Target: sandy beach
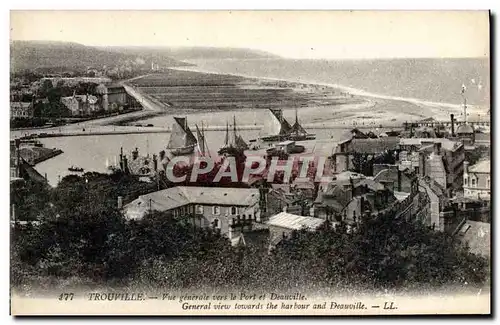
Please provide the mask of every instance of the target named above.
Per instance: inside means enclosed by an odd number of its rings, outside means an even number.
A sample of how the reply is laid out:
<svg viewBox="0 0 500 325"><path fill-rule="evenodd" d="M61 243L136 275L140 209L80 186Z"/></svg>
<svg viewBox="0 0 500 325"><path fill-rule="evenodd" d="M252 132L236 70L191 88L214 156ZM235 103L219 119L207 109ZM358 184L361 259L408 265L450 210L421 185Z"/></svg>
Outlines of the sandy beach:
<svg viewBox="0 0 500 325"><path fill-rule="evenodd" d="M432 117L438 120L448 120L451 114L458 116L463 112L463 105L459 104L436 102L416 98L393 96L368 92L364 90L333 83L324 83L299 79L291 79L264 77L257 77L242 73L222 73L209 69L194 65L186 67L176 67L171 69L187 71L194 71L204 73L232 75L253 79L290 82L300 84L306 84L312 87L327 87L351 94L369 101L372 105L358 105L345 107L341 107L338 111L340 113L344 111L356 112L349 116L349 118L361 118L365 123L372 124L376 124L380 121L396 120L402 123L406 121L418 120L423 118ZM489 107L474 105L469 104L467 108L470 115L480 115L484 117L489 116ZM335 117L342 119L342 114L339 114ZM367 108L373 111L366 111ZM188 62L194 64L197 62ZM340 121L341 124L346 121Z"/></svg>

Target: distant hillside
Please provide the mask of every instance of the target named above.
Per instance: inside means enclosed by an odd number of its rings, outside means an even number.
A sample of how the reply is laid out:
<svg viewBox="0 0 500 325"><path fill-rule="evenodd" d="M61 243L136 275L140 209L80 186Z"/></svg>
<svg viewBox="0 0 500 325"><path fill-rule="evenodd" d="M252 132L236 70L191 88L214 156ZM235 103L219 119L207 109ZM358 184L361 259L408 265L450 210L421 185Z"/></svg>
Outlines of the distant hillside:
<svg viewBox="0 0 500 325"><path fill-rule="evenodd" d="M12 41L10 44L11 53L10 54L12 71L22 70L20 69L67 68L103 67L103 65L114 66L127 60L134 60L139 57L144 60L148 65L152 58L147 56L143 57L139 56L135 53L125 53L122 51L115 51L68 42L34 41ZM163 66L176 66L183 65L183 63L166 56L158 56L154 58L157 63Z"/></svg>
<svg viewBox="0 0 500 325"><path fill-rule="evenodd" d="M206 47L141 47L128 46L124 47L103 47L100 49L121 52L119 53L150 55L167 56L177 60L204 59L248 59L271 58L279 58L279 56L264 51L241 48L228 48Z"/></svg>

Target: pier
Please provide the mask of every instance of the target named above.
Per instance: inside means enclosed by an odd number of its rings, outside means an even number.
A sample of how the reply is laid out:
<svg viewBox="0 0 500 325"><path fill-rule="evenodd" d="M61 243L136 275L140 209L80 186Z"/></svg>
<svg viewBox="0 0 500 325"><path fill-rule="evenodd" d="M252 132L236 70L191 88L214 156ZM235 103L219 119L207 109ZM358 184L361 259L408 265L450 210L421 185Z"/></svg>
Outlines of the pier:
<svg viewBox="0 0 500 325"><path fill-rule="evenodd" d="M170 128L146 127L136 127L132 126L128 127L122 127L118 130L108 127L101 126L94 129L90 128L83 129L63 130L44 130L44 132L38 133L34 133L22 136L22 139L45 138L59 137L82 136L111 135L142 134L172 133ZM310 130L321 129L343 129L348 130L354 128L370 130L375 128L396 129L403 129L400 125L396 124L378 125L346 125L343 124L339 125L304 125L305 128ZM262 125L239 125L238 130L253 130L257 131L262 129ZM226 131L226 126L222 125L220 126L205 126L205 131Z"/></svg>

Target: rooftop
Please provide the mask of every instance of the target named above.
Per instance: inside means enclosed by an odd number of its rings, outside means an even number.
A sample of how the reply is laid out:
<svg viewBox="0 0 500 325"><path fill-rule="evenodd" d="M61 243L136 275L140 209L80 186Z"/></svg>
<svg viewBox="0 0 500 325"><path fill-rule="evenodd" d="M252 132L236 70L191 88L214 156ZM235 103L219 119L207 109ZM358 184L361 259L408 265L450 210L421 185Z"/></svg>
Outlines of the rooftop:
<svg viewBox="0 0 500 325"><path fill-rule="evenodd" d="M267 225L274 226L294 230L299 230L303 228L310 230L315 230L325 222L326 220L312 217L307 217L291 214L286 212L282 212L278 214L271 217L266 223Z"/></svg>
<svg viewBox="0 0 500 325"><path fill-rule="evenodd" d="M453 141L449 139L445 138L400 138L399 143L401 145L427 146L431 144L437 143L441 143L441 147L445 150L449 151L453 151L460 147L461 143L461 142L457 141Z"/></svg>
<svg viewBox="0 0 500 325"><path fill-rule="evenodd" d="M474 165L469 167L468 171L474 173L489 173L491 172L490 163L490 159L486 159L480 161Z"/></svg>
<svg viewBox="0 0 500 325"><path fill-rule="evenodd" d="M349 152L370 153L379 153L383 152L387 150L396 150L398 146L400 137L383 137L381 138L370 138L364 139L354 138L349 146Z"/></svg>
<svg viewBox="0 0 500 325"><path fill-rule="evenodd" d="M460 124L462 125L458 126L456 133L459 134L470 134L474 133L474 130L471 125L467 124Z"/></svg>
<svg viewBox="0 0 500 325"><path fill-rule="evenodd" d="M237 188L205 187L176 186L175 187L139 196L136 200L131 202L124 207L129 217L141 215L150 210L163 211L167 211L190 204L215 205L238 206L248 206L258 202L259 196L259 189Z"/></svg>
<svg viewBox="0 0 500 325"><path fill-rule="evenodd" d="M10 103L11 107L24 108L30 108L31 106L31 102L12 102Z"/></svg>

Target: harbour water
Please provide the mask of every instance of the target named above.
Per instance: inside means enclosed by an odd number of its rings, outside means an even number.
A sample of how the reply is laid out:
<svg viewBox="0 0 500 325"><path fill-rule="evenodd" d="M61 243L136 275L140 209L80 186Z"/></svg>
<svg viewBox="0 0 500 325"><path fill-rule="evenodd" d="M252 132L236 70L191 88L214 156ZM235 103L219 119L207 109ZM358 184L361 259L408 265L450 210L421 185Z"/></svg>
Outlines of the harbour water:
<svg viewBox="0 0 500 325"><path fill-rule="evenodd" d="M117 161L121 146L127 156L137 147L141 155L151 154L157 154L166 147L170 136L167 132L157 134L140 134L85 136L77 136L39 139L48 148L56 147L62 149L62 154L39 164L35 167L41 175L47 175L48 183L54 186L58 184L59 179L67 175L75 173L69 171L68 167L73 165L84 168L85 171L107 172L106 161L112 164ZM334 130L320 129L311 130L318 138L313 149L316 155L330 155L332 149L345 130L339 129ZM215 152L224 144L224 131L205 131L209 152ZM253 130L242 130L238 132L245 140L254 139L258 136L259 131Z"/></svg>

